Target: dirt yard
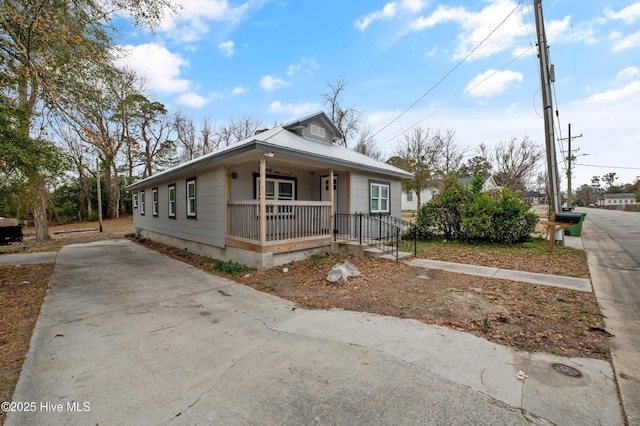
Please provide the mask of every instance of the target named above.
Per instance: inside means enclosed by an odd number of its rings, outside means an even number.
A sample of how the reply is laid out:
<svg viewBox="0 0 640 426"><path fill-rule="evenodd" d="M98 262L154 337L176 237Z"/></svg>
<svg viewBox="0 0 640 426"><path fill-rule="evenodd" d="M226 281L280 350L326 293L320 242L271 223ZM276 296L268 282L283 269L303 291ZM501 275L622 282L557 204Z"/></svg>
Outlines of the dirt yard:
<svg viewBox="0 0 640 426"><path fill-rule="evenodd" d="M469 332L501 344L532 352L544 352L567 356L609 359L608 336L594 295L590 293L411 267L402 262L365 258L347 258L330 255L320 255L262 272L250 270L149 241L137 241L147 247L193 265L211 273L227 276L253 288L290 300L307 309L345 309L413 319ZM52 265L26 265L21 267L0 266L0 310L3 314L0 323L0 400L9 400L15 386L52 270ZM582 277L589 277L585 252L558 246L551 254L545 241L510 247L478 246L438 242L420 244L417 257L519 270ZM35 244L32 229L25 229L25 242L0 247L0 256L5 253L58 250L63 245L123 237L133 232L131 217L105 221L102 233L97 232L98 224L93 222L51 227L52 240L44 244ZM359 277L353 277L344 285L333 285L326 280L327 274L335 264L344 261L352 262L363 274ZM0 412L0 424L5 417Z"/></svg>

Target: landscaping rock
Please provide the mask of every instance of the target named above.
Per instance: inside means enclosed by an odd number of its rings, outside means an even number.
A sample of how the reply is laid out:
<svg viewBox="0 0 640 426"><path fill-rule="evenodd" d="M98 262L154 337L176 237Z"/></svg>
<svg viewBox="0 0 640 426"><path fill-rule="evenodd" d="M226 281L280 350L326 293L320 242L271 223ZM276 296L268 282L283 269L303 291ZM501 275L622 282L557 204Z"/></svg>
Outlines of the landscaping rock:
<svg viewBox="0 0 640 426"><path fill-rule="evenodd" d="M340 264L335 265L329 273L327 277L327 281L343 285L347 282L349 276L357 276L361 275L359 270L352 264L348 262L345 262Z"/></svg>

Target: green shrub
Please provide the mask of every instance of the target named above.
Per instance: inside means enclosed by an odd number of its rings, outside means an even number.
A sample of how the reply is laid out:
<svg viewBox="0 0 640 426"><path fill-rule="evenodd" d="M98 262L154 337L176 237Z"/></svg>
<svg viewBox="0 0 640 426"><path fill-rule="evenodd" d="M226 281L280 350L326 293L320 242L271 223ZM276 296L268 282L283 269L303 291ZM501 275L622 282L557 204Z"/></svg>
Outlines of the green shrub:
<svg viewBox="0 0 640 426"><path fill-rule="evenodd" d="M247 269L246 267L238 263L232 262L218 261L212 266L215 270L223 274L228 275L235 277L242 275L246 273Z"/></svg>
<svg viewBox="0 0 640 426"><path fill-rule="evenodd" d="M523 202L520 196L507 189L484 192L479 191L481 180L473 179L471 187L459 182L457 178L451 176L446 179L443 191L428 203L422 206L418 213L417 223L420 230L424 230L423 239L431 239L435 235L439 235L448 240L457 240L474 243L483 242L512 244L512 243L531 240L531 235L539 218L530 211L530 206Z"/></svg>

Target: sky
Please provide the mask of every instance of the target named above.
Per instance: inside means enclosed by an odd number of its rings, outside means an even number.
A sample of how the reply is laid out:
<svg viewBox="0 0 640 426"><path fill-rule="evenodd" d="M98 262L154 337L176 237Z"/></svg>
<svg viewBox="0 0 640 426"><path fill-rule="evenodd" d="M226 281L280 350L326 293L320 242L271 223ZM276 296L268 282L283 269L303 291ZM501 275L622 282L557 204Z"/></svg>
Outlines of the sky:
<svg viewBox="0 0 640 426"><path fill-rule="evenodd" d="M117 64L134 69L145 78L149 97L164 104L170 112L181 112L198 123L205 119L218 124L249 115L270 126L326 109L321 95L329 90L327 83L342 79L347 83L341 102L360 111L362 123L373 129L377 148L387 157L392 156L404 134L416 126L437 131L454 130L456 142L472 157L481 143L490 144L527 137L544 148L544 127L533 0L398 0L394 1L328 0L318 1L296 0L178 0L179 13L164 18L156 30L125 31L119 41L125 53ZM550 58L555 73L554 96L556 151L564 190L570 124L574 160L572 188L591 183L591 177L613 172L619 177L615 184L633 183L640 174L640 0L544 0L542 4Z"/></svg>

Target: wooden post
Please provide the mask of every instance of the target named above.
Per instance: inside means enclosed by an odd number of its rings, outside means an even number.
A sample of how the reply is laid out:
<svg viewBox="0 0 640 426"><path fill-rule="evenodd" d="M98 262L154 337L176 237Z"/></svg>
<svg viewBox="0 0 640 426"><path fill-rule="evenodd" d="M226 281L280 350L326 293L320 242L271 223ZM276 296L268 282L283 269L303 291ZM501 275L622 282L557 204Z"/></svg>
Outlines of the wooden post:
<svg viewBox="0 0 640 426"><path fill-rule="evenodd" d="M329 169L329 189L330 211L330 215L329 230L332 235L334 231L335 212L334 207L335 203L334 196L334 178L333 169Z"/></svg>
<svg viewBox="0 0 640 426"><path fill-rule="evenodd" d="M265 157L261 157L260 160L259 195L260 193L259 202L259 231L260 245L263 246L266 244L266 161Z"/></svg>
<svg viewBox="0 0 640 426"><path fill-rule="evenodd" d="M229 228L230 230L229 221L229 212L230 190L230 167L226 165L225 170L225 207L224 205L225 213L224 211L226 228L225 233L225 237L229 235Z"/></svg>

